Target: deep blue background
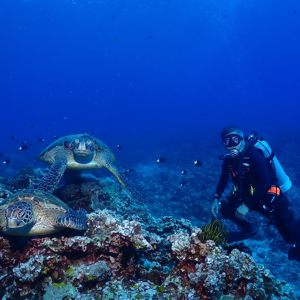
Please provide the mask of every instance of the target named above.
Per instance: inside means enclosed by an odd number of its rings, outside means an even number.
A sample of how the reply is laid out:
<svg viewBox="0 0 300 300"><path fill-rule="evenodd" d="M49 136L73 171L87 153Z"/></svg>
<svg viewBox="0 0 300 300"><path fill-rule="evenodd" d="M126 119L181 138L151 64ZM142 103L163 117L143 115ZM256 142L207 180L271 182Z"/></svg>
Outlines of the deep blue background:
<svg viewBox="0 0 300 300"><path fill-rule="evenodd" d="M18 147L16 139L34 141L42 137L49 143L53 141L53 135L59 136L93 130L95 136L104 141L115 151L117 144L125 145L129 151L137 148L145 152L163 141L171 139L180 141L185 137L204 143L209 139L219 141L218 133L225 125L236 124L248 131L252 130L275 135L279 132L300 131L299 118L300 80L300 1L257 0L253 1L194 1L190 0L154 1L86 1L34 0L30 1L6 0L0 2L0 88L1 112L0 151L12 159L11 166L21 158L29 163L43 148L45 144L33 147L28 154L15 152ZM15 141L10 139L11 135L16 135Z"/></svg>

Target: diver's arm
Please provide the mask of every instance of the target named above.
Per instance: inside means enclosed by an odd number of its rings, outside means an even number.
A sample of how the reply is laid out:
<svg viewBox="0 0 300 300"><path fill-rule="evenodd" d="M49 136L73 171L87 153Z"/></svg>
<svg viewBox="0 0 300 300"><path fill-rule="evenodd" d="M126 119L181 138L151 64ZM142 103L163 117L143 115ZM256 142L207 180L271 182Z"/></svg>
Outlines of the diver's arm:
<svg viewBox="0 0 300 300"><path fill-rule="evenodd" d="M256 204L266 195L268 191L271 187L271 178L267 163L266 162L264 157L260 152L256 151L251 155L251 163L252 167L251 172L253 172L253 176L255 177L257 182L255 187L255 191L253 195L244 200L243 198L243 203L250 209Z"/></svg>

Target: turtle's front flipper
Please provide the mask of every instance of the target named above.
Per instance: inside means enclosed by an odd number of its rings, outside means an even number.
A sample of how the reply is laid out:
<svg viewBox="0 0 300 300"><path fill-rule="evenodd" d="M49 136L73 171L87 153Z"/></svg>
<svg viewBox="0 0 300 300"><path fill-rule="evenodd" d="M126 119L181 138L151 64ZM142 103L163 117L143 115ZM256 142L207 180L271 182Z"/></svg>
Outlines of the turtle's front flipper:
<svg viewBox="0 0 300 300"><path fill-rule="evenodd" d="M134 199L141 203L139 204L144 204L145 202L141 195L140 194L137 190L132 184L123 174L118 168L115 164L106 163L105 166L110 172L112 172L119 182L123 187L132 199Z"/></svg>
<svg viewBox="0 0 300 300"><path fill-rule="evenodd" d="M47 173L42 176L43 177L38 179L32 184L32 188L52 193L58 184L61 179L61 178L65 171L67 166L67 161L65 160L61 160L56 162L49 168L49 169Z"/></svg>
<svg viewBox="0 0 300 300"><path fill-rule="evenodd" d="M81 207L79 211L75 211L71 209L68 209L63 217L58 217L56 221L56 224L63 227L70 228L78 230L85 230L87 227L87 220L86 211L83 209Z"/></svg>

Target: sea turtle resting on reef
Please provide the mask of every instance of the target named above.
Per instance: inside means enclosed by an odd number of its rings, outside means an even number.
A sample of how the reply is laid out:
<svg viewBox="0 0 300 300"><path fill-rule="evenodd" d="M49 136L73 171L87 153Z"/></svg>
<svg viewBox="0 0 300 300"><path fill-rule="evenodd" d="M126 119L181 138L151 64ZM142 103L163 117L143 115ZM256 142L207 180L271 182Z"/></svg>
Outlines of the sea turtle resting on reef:
<svg viewBox="0 0 300 300"><path fill-rule="evenodd" d="M100 140L85 133L83 134L70 135L58 139L41 152L37 159L51 165L49 172L45 174L42 178L33 185L34 188L50 192L52 193L66 170L73 171L94 170L98 170L102 168L106 168L113 173L119 182L131 197L143 202L136 190L130 183L116 165L116 158L108 146Z"/></svg>
<svg viewBox="0 0 300 300"><path fill-rule="evenodd" d="M0 203L0 231L10 235L27 236L31 236L51 234L66 228L81 230L85 230L87 218L85 210L74 211L63 202L50 193L39 190L27 189L10 196L1 202Z"/></svg>

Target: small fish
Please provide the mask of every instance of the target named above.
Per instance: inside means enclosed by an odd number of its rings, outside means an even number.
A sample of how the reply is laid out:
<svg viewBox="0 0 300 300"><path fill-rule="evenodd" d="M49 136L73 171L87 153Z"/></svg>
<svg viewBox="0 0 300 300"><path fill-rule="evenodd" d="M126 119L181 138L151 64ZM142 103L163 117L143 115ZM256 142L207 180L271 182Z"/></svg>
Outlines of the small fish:
<svg viewBox="0 0 300 300"><path fill-rule="evenodd" d="M131 169L127 169L127 172L133 172L135 170Z"/></svg>
<svg viewBox="0 0 300 300"><path fill-rule="evenodd" d="M38 142L44 142L44 139L41 138L36 141Z"/></svg>
<svg viewBox="0 0 300 300"><path fill-rule="evenodd" d="M58 136L54 135L54 139L58 139Z"/></svg>
<svg viewBox="0 0 300 300"><path fill-rule="evenodd" d="M27 145L21 145L23 146L19 147L19 150L23 150L22 151L27 149L31 147Z"/></svg>
<svg viewBox="0 0 300 300"><path fill-rule="evenodd" d="M194 163L195 166L202 166L202 162L199 160L195 160Z"/></svg>
<svg viewBox="0 0 300 300"><path fill-rule="evenodd" d="M187 171L185 170L184 169L181 173L185 175L186 173L187 175Z"/></svg>
<svg viewBox="0 0 300 300"><path fill-rule="evenodd" d="M4 161L3 160L3 164L7 164L11 162L11 160L9 158Z"/></svg>
<svg viewBox="0 0 300 300"><path fill-rule="evenodd" d="M34 127L34 125L32 124L28 124L31 126L29 127Z"/></svg>
<svg viewBox="0 0 300 300"><path fill-rule="evenodd" d="M162 157L158 159L157 160L156 162L158 163L161 163L165 161L165 158Z"/></svg>
<svg viewBox="0 0 300 300"><path fill-rule="evenodd" d="M122 149L120 145L117 145L117 147L120 151Z"/></svg>
<svg viewBox="0 0 300 300"><path fill-rule="evenodd" d="M11 139L14 139L15 137L15 135L13 135L12 134Z"/></svg>
<svg viewBox="0 0 300 300"><path fill-rule="evenodd" d="M27 141L23 141L22 144L24 145L28 145L30 147L33 145Z"/></svg>
<svg viewBox="0 0 300 300"><path fill-rule="evenodd" d="M181 183L180 186L182 187L186 184L183 183Z"/></svg>
<svg viewBox="0 0 300 300"><path fill-rule="evenodd" d="M93 132L93 130L90 130L91 135Z"/></svg>

